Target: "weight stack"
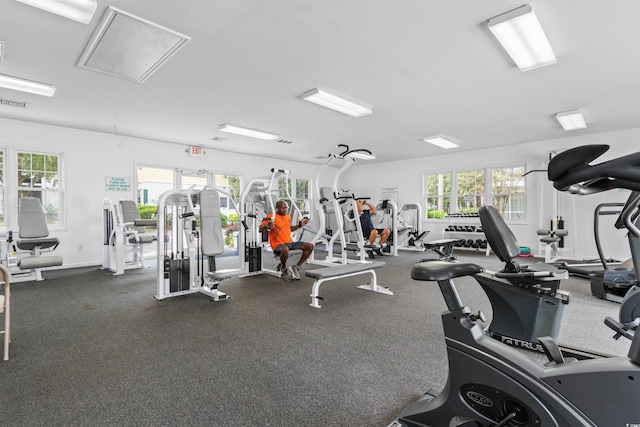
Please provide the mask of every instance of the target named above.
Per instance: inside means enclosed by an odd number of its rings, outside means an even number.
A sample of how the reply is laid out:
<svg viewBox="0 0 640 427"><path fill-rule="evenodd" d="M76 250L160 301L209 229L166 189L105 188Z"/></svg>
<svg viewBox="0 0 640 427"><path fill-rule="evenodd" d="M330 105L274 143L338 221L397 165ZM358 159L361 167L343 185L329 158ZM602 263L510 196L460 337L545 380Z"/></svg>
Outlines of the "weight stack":
<svg viewBox="0 0 640 427"><path fill-rule="evenodd" d="M248 263L248 271L252 272L261 271L262 253L262 248L259 246L253 246L251 247L246 247L245 257Z"/></svg>
<svg viewBox="0 0 640 427"><path fill-rule="evenodd" d="M187 290L190 288L190 264L188 256L187 258L170 260L169 263L169 271L170 287L169 291L172 293Z"/></svg>

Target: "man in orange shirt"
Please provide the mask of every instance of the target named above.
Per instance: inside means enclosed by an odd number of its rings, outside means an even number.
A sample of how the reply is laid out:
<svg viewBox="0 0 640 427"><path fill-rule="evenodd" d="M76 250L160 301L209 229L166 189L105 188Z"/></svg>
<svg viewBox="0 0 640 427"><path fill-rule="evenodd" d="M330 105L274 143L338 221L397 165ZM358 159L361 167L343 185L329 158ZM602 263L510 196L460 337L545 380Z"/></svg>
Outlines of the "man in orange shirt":
<svg viewBox="0 0 640 427"><path fill-rule="evenodd" d="M310 242L293 242L291 236L291 232L296 230L308 223L308 219L304 219L296 226L291 226L291 217L287 214L288 206L284 200L279 200L276 204L276 213L273 220L269 217L265 218L262 222L259 228L260 233L269 230L269 238L271 247L275 255L280 255L282 276L285 280L290 281L293 279L300 280L299 268L308 258L314 250L314 245ZM298 263L287 268L286 265L290 250L295 250L302 249L302 255Z"/></svg>

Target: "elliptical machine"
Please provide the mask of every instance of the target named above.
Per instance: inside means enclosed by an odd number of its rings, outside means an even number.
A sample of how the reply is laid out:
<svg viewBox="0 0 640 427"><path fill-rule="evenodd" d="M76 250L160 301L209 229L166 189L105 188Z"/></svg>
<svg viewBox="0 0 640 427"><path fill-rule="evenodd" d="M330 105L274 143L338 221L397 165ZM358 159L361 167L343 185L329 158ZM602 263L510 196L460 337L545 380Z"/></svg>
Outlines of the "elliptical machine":
<svg viewBox="0 0 640 427"><path fill-rule="evenodd" d="M449 376L444 390L439 395L428 391L422 399L403 411L389 427L412 426L455 426L459 427L518 426L630 426L640 424L640 408L637 404L640 386L640 334L626 336L633 339L627 357L597 357L583 360L565 359L553 340L539 337L550 362L543 366L523 353L488 336L477 322L480 316L464 305L456 289L453 279L465 276L490 279L481 266L471 263L454 263L443 261L425 261L412 266L411 277L418 281L437 281L448 308L442 315L449 364ZM626 188L640 192L640 152L593 166L588 164L607 150L609 146L586 146L567 151L556 157L549 166L549 176L558 190L586 194L617 188ZM622 216L626 226L633 235L640 238L640 231L630 219L638 217L638 205L629 204ZM597 384L597 394L587 388Z"/></svg>

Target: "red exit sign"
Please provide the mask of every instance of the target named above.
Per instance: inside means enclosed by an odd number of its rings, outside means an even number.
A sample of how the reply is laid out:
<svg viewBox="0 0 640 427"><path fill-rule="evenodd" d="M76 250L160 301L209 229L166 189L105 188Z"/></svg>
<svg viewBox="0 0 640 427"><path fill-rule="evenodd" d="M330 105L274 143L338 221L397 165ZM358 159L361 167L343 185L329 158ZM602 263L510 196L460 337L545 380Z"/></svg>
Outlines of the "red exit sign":
<svg viewBox="0 0 640 427"><path fill-rule="evenodd" d="M203 148L198 146L190 146L189 149L189 155L192 157L202 157L203 153Z"/></svg>

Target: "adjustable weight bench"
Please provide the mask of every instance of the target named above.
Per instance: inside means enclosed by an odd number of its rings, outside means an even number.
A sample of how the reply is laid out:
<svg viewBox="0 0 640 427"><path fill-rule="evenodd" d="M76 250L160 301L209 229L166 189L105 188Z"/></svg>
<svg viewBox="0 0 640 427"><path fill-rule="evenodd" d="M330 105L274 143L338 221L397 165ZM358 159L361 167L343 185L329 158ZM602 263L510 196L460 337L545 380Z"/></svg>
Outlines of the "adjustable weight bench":
<svg viewBox="0 0 640 427"><path fill-rule="evenodd" d="M372 291L389 295L394 295L388 288L382 287L377 284L377 277L374 270L383 267L386 263L377 261L366 263L355 263L345 264L309 270L305 272L306 276L315 279L312 289L310 306L317 308L321 308L318 302L321 298L318 293L320 285L324 282L363 274L371 274L372 278L371 283L363 285L359 285L358 288Z"/></svg>
<svg viewBox="0 0 640 427"><path fill-rule="evenodd" d="M549 230L547 229L538 229L536 234L543 237L540 238L540 242L545 244L544 254L545 256L545 263L553 263L559 260L559 249L562 238L568 236L568 230L564 229Z"/></svg>
<svg viewBox="0 0 640 427"><path fill-rule="evenodd" d="M454 245L457 241L457 239L441 239L427 242L422 242L423 249L427 250L431 250L439 255L439 259L448 261L457 260L453 254L454 249Z"/></svg>

